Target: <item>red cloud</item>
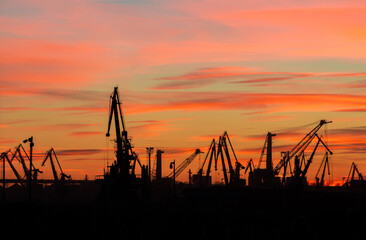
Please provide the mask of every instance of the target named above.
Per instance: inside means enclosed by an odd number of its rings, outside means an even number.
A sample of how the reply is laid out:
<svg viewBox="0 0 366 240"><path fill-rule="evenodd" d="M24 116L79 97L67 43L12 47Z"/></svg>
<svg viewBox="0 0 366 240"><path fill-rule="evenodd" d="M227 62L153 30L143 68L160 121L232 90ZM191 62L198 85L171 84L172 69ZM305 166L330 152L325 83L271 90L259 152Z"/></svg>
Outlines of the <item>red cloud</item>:
<svg viewBox="0 0 366 240"><path fill-rule="evenodd" d="M169 124L164 121L157 121L153 120L151 121L143 121L138 122L139 124L140 125L130 126L129 125L128 129L133 136L136 137L141 137L143 138L148 137L152 137L161 135L162 132L170 131L174 130L173 129L170 124Z"/></svg>

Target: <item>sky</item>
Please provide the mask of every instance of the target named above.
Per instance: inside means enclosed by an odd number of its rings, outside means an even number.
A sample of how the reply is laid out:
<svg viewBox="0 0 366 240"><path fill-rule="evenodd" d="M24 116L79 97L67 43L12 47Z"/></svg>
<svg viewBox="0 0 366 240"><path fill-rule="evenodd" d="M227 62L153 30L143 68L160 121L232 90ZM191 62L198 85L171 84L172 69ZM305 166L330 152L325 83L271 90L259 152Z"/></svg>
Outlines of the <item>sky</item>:
<svg viewBox="0 0 366 240"><path fill-rule="evenodd" d="M211 141L227 131L239 160L244 166L251 157L257 166L267 132L277 133L274 139L274 165L281 159L280 151L288 151L323 118L332 122L318 131L334 153L330 160L332 173L326 180L333 183L342 181L354 160L361 172L366 168L366 93L366 5L365 1L341 0L331 1L295 0L254 1L244 0L212 1L120 0L68 0L64 1L2 0L0 6L0 151L12 150L30 136L34 137L34 162L43 172L40 178L51 178L50 165L40 166L47 150L54 148L65 173L71 174L73 179L82 179L87 175L91 179L101 174L114 159L114 132L106 139L109 109L109 97L114 87L118 86L126 127L142 163L147 164L146 146L163 150L163 175L170 174L169 163L175 159L179 164L198 148L206 154ZM313 180L325 152L324 148L319 148L309 171L308 180ZM195 174L206 156L202 153L177 179L188 182L188 168ZM222 172L213 173L213 181L222 182ZM23 144L28 152L29 145Z"/></svg>

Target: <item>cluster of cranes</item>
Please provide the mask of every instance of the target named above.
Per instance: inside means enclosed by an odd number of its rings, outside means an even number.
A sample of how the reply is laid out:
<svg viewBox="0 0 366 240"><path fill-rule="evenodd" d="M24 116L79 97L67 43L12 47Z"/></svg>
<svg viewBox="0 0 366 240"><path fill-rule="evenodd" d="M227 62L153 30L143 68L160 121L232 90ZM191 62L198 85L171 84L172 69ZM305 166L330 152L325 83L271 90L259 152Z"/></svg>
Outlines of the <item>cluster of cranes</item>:
<svg viewBox="0 0 366 240"><path fill-rule="evenodd" d="M322 167L319 185L324 185L324 178L326 168L329 174L329 165L328 154L332 155L332 152L317 133L324 124L331 123L325 120L321 120L319 124L313 129L297 144L289 151L282 153L282 158L276 166L273 166L272 155L272 139L277 134L268 133L261 154L257 167L255 167L252 159L250 159L245 167L238 161L234 150L227 132L220 136L218 142L214 138L212 141L205 159L197 174L193 176L193 182L198 185L211 185L211 172L212 162L214 161L215 170L217 170L217 162L221 162L225 185L243 185L244 181L240 177L240 170L245 168L244 175L249 171L249 186L275 186L289 184L302 184L306 183L306 176L314 157L316 151L321 143L326 148L326 153L316 176L317 178ZM305 151L315 138L318 140L309 158L306 160ZM264 156L266 156L266 165L264 169L260 168L261 164L264 160ZM235 169L231 161L232 158L235 162ZM203 172L207 162L207 170Z"/></svg>
<svg viewBox="0 0 366 240"><path fill-rule="evenodd" d="M245 167L238 160L228 134L226 130L217 140L213 138L205 158L197 173L192 175L190 170L189 179L194 185L203 186L207 186L212 184L212 166L216 171L218 163L221 163L224 185L245 185L246 181L240 178L240 171L244 169L244 174L249 173L248 181L250 186L276 186L293 185L298 186L307 184L307 175L309 168L313 161L317 149L322 145L325 149L325 154L316 175L315 180L317 186L323 186L324 182L325 174L330 174L329 160L329 156L333 154L321 136L318 135L319 130L325 125L332 122L325 120L320 120L320 122L308 133L290 150L285 152L281 152L281 160L275 165L273 165L272 154L272 139L277 135L269 132L266 137L259 161L257 167L251 158ZM126 130L124 121L117 87L115 87L110 97L110 111L108 124L108 128L106 136L109 137L113 118L114 119L116 135L116 159L104 176L104 180L112 180L127 185L136 178L135 169L137 162L141 169L141 177L150 183L153 177L159 181L161 177L161 156L162 150L158 150L157 155L157 162L155 171L151 172L151 166L142 165L137 155L133 150L131 143ZM198 155L204 153L197 148L193 153L176 168L165 178L168 179L174 178L181 174ZM354 162L350 171L352 178L348 177L346 184L354 179L354 172L359 172ZM316 142L309 157L304 153L315 140ZM261 169L261 162L266 161L266 167ZM153 148L149 148L149 159ZM362 179L362 175L358 174L359 178Z"/></svg>
<svg viewBox="0 0 366 240"><path fill-rule="evenodd" d="M41 168L45 166L46 162L50 163L53 179L48 180L42 179L43 180L38 179L38 175L43 172L33 164L33 137L25 140L22 142L25 143L30 142L30 149L29 154L24 148L23 144L20 144L13 149L15 150L10 149L6 151L1 153L0 160L2 163L3 172L2 175L3 179L3 183L11 183L18 184L25 188L29 188L37 183L45 183L57 185L64 185L66 182L71 180L71 175L65 174L62 168L59 160L53 147L45 153L45 156L41 164ZM6 165L8 165L16 179L6 178ZM21 171L15 167L21 165Z"/></svg>
<svg viewBox="0 0 366 240"><path fill-rule="evenodd" d="M318 124L297 143L291 150L281 153L282 158L277 164L273 166L272 153L272 140L275 135L268 131L257 167L251 158L244 167L237 159L230 137L226 131L216 139L212 140L203 162L196 174L189 171L189 182L199 186L208 186L212 184L212 168L217 171L218 162L221 166L223 175L222 179L225 185L232 185L241 186L246 185L246 180L240 178L240 171L244 169L244 174L249 173L248 186L268 186L301 185L307 184L306 178L309 168L313 161L316 152L321 144L326 151L315 178L316 186L323 186L325 174L330 174L329 157L333 153L318 133L320 129L332 121L321 120ZM109 166L107 171L104 175L104 180L123 186L128 186L137 180L151 184L153 176L156 180L162 180L161 173L161 155L164 151L158 149L156 169L152 171L149 161L149 166L143 165L139 159L138 155L134 150L125 125L117 86L110 96L110 108L108 126L106 136L109 137L113 119L116 138L116 160ZM33 183L38 181L38 174L43 172L34 166L32 161L33 149L33 136L23 141L30 144L29 155L21 143L14 150L10 149L2 153L0 159L3 163L3 181L10 182L17 183L24 187L29 186ZM64 173L54 149L52 148L46 152L42 165L42 168L48 160L52 171L53 179L46 182L59 185L71 180L71 176ZM193 161L197 156L204 153L197 148L192 154L176 167L174 161L174 169L165 179L177 178ZM345 185L349 186L351 181L355 181L355 172L360 180L364 181L362 175L358 170L356 164L353 162ZM5 179L5 167L7 163L17 179ZM306 157L305 152L315 139L316 143L312 150L310 157ZM141 169L141 178L137 179L135 171L137 164ZM14 163L16 161L20 164L22 171L17 170ZM262 161L266 163L265 168L261 168ZM149 159L153 149L149 148Z"/></svg>
<svg viewBox="0 0 366 240"><path fill-rule="evenodd" d="M289 151L281 152L281 160L275 165L273 164L272 153L273 138L277 135L268 131L257 166L251 158L244 166L239 162L229 135L226 131L217 138L212 139L204 159L197 172L192 174L189 169L189 183L194 186L203 187L212 185L212 171L218 171L219 164L222 172L222 183L227 186L277 187L282 186L291 186L302 187L308 184L307 175L316 153L320 146L324 147L325 153L315 177L315 184L319 187L324 186L326 174L330 175L329 157L333 153L318 132L325 125L332 122L321 119L319 123L295 145ZM121 104L117 86L110 96L110 109L106 136L109 137L113 121L116 139L115 160L104 173L103 178L97 179L105 185L119 190L139 186L147 189L165 182L171 183L173 181L175 186L175 179L189 167L196 157L204 153L199 149L195 149L192 154L176 166L175 161L170 163L172 172L163 178L162 173L162 156L163 150L157 149L155 170L151 165L150 158L153 148L147 148L149 156L149 164L145 165L141 163L138 155L134 150L127 132L122 112ZM72 180L70 175L65 174L53 147L47 151L41 164L43 168L48 161L52 172L53 179L38 179L38 175L44 172L33 164L33 137L30 137L14 148L1 153L0 160L2 164L2 177L4 190L7 183L13 183L27 189L30 195L32 186L43 184L50 184L54 186L63 186L70 183L83 182L76 180ZM353 162L344 186L351 187L351 185L365 187L365 182L355 163ZM241 171L248 175L248 185L241 177ZM9 174L10 170L16 178L11 179L4 176ZM140 179L136 173L137 165L141 170ZM24 147L25 143L29 143L30 149L28 153ZM305 152L309 152L310 148L312 150L308 158ZM265 162L265 168L261 167L261 162ZM6 174L5 169L9 170Z"/></svg>

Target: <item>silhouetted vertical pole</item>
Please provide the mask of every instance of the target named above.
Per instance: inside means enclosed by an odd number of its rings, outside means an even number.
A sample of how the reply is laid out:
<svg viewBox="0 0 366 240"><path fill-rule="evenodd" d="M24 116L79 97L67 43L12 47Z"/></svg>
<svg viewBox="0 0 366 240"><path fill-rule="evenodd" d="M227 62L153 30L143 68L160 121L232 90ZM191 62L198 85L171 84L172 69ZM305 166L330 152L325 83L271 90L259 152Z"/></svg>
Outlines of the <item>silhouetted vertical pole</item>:
<svg viewBox="0 0 366 240"><path fill-rule="evenodd" d="M173 202L175 202L176 194L176 189L174 188L176 188L175 184L176 186L175 179L175 158L174 161L170 163L170 168L172 169L173 167Z"/></svg>
<svg viewBox="0 0 366 240"><path fill-rule="evenodd" d="M174 195L172 196L174 197L173 200L175 204L176 196L176 173L175 158L174 160L174 164L173 177L174 179L173 192Z"/></svg>
<svg viewBox="0 0 366 240"><path fill-rule="evenodd" d="M33 172L32 167L33 164L32 163L33 147L33 137L31 137L30 144L30 162L29 177L30 175L29 180L29 200L30 204L32 200L32 170Z"/></svg>
<svg viewBox="0 0 366 240"><path fill-rule="evenodd" d="M29 157L30 163L29 171L28 184L28 202L31 203L32 191L31 187L32 183L32 155L34 143L33 142L33 136L23 141L23 143L25 143L29 142L30 144L30 159Z"/></svg>
<svg viewBox="0 0 366 240"><path fill-rule="evenodd" d="M192 172L190 168L188 172L189 174L189 188L191 188L192 180Z"/></svg>
<svg viewBox="0 0 366 240"><path fill-rule="evenodd" d="M6 185L5 172L5 153L3 153L3 184L2 199L4 203L5 201L5 189Z"/></svg>
<svg viewBox="0 0 366 240"><path fill-rule="evenodd" d="M148 158L149 156L148 171L148 180L150 184L151 182L151 153L152 153L154 148L152 147L147 147L146 150L147 148Z"/></svg>

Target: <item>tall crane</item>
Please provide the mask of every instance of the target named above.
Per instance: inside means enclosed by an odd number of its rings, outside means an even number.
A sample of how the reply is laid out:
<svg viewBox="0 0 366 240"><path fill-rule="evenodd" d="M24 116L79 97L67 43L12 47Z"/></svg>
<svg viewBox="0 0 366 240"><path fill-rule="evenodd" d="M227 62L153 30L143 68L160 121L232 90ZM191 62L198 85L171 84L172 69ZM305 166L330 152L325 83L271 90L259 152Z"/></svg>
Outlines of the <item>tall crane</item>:
<svg viewBox="0 0 366 240"><path fill-rule="evenodd" d="M198 174L193 174L192 180L194 184L200 186L204 186L211 185L211 179L212 179L210 175L211 173L212 162L214 161L215 169L216 171L217 169L217 156L216 154L217 150L215 138L213 138L210 145L204 160L197 173ZM207 162L207 169L204 176L204 168L206 165Z"/></svg>
<svg viewBox="0 0 366 240"><path fill-rule="evenodd" d="M202 176L203 174L203 170L205 165L208 159L208 163L205 177L207 178L210 176L212 164L212 160L214 160L215 164L215 169L217 169L217 164L216 147L216 142L214 138L211 143L208 151L202 165L199 170L197 174L198 176Z"/></svg>
<svg viewBox="0 0 366 240"><path fill-rule="evenodd" d="M42 166L44 166L46 161L49 159L49 163L50 162L53 175L55 183L56 184L64 183L66 179L71 179L71 175L66 175L63 171L58 159L55 151L54 148L52 148L48 151L47 151L46 155L41 165ZM60 171L60 176L58 176L56 168L54 161L54 157L55 159Z"/></svg>
<svg viewBox="0 0 366 240"><path fill-rule="evenodd" d="M117 149L116 150L116 159L110 167L110 170L106 177L118 178L122 184L127 184L131 177L135 177L133 167L135 166L136 156L132 149L131 143L126 130L123 116L121 107L121 103L119 99L118 87L114 87L114 91L110 94L110 107L109 116L108 127L106 135L108 138L110 135L110 130L112 123L112 119L114 115L114 121L116 140L115 139ZM133 171L130 174L130 169ZM122 131L120 130L122 125Z"/></svg>
<svg viewBox="0 0 366 240"><path fill-rule="evenodd" d="M283 169L283 174L282 183L284 183L286 178L286 172L292 158L296 156L298 157L301 156L306 149L316 136L316 134L320 129L323 125L330 123L332 121L320 120L319 124L314 128L297 144L293 147L290 151L284 152L282 159L280 161L273 170L274 175L278 175L281 170ZM291 167L290 170L291 172Z"/></svg>
<svg viewBox="0 0 366 240"><path fill-rule="evenodd" d="M236 182L239 182L240 178L240 169L244 168L237 159L236 155L230 140L228 133L225 131L223 135L219 137L219 140L217 150L217 159L221 159L222 168L224 176L225 185ZM231 162L230 150L231 150L235 160L235 171ZM225 160L225 158L229 169L228 171L230 175L228 178L226 167ZM228 145L229 142L229 147ZM229 148L230 145L230 149Z"/></svg>

